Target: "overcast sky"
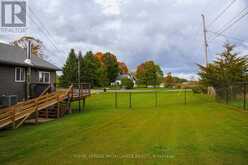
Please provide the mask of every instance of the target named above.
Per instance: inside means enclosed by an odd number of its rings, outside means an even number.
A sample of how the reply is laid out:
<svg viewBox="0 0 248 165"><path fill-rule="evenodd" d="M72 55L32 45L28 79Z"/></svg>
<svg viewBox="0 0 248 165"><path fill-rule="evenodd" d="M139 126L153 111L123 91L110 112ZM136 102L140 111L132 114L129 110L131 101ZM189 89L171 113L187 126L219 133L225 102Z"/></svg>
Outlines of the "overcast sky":
<svg viewBox="0 0 248 165"><path fill-rule="evenodd" d="M50 61L61 67L64 63L68 52L72 48L80 50L84 53L89 50L98 51L110 51L116 54L120 60L124 61L128 65L130 69L135 69L137 65L146 60L152 60L161 65L165 73L172 72L173 74L188 78L197 73L196 63L204 64L204 59L202 41L202 25L201 14L204 13L207 18L207 25L226 7L231 0L133 0L38 0L29 0L30 9L36 14L29 12L32 19L29 19L29 34L42 40L49 51L46 51ZM243 9L248 6L247 0L237 0L232 6L221 18L207 29L217 32L227 23ZM248 34L248 17L246 17L224 34L233 36L242 40L247 40ZM221 51L221 47L226 40L225 38L221 37L209 43L209 60L213 60L217 53ZM37 22L37 17L49 31L59 50L59 53L52 45L50 41L41 29L45 29ZM236 49L243 54L247 52L248 42L228 39L240 46ZM0 35L0 40L7 41L12 41L22 35ZM207 36L210 40L213 36L211 33Z"/></svg>

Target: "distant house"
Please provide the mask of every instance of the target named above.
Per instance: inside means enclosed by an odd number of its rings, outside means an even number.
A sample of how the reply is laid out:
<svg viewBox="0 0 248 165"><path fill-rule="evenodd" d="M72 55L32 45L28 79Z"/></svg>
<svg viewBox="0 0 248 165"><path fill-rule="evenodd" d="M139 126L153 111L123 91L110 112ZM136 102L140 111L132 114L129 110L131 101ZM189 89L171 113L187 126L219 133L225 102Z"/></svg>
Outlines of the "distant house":
<svg viewBox="0 0 248 165"><path fill-rule="evenodd" d="M56 75L56 71L60 71L61 69L54 65L30 53L25 49L14 47L7 44L0 43L0 96L16 95L19 101L26 99L30 97L35 97L41 93L44 89L51 85L55 87ZM27 80L27 74L31 72L30 80Z"/></svg>
<svg viewBox="0 0 248 165"><path fill-rule="evenodd" d="M133 74L132 73L128 73L126 74L119 74L116 79L114 83L111 84L114 85L122 85L122 80L123 78L127 78L131 80L134 84L135 86L136 84L136 80Z"/></svg>

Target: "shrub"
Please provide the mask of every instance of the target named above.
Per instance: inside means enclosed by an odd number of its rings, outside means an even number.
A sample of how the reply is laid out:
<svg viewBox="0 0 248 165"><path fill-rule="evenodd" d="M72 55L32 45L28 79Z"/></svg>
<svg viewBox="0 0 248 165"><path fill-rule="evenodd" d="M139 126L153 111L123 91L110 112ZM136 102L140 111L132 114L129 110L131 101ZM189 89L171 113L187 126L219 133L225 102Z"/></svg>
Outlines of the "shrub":
<svg viewBox="0 0 248 165"><path fill-rule="evenodd" d="M134 85L134 84L131 80L127 78L124 78L120 81L122 81L122 87L124 87L126 89L133 89Z"/></svg>
<svg viewBox="0 0 248 165"><path fill-rule="evenodd" d="M203 86L199 85L192 88L193 93L207 93L207 88Z"/></svg>

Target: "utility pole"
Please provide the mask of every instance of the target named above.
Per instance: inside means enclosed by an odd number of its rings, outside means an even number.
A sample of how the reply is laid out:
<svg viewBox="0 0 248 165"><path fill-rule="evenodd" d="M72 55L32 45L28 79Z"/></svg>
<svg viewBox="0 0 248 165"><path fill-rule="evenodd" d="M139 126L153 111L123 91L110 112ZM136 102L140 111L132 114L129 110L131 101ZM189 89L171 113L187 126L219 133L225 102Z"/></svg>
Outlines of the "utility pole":
<svg viewBox="0 0 248 165"><path fill-rule="evenodd" d="M78 55L78 84L79 96L78 94L79 98L79 112L81 112L81 85L80 82L81 84L80 80L81 82L80 78L81 74L80 76L80 64L81 50Z"/></svg>
<svg viewBox="0 0 248 165"><path fill-rule="evenodd" d="M204 37L204 42L205 56L205 64L207 68L208 65L208 48L207 35L206 22L204 14L202 14L203 27Z"/></svg>

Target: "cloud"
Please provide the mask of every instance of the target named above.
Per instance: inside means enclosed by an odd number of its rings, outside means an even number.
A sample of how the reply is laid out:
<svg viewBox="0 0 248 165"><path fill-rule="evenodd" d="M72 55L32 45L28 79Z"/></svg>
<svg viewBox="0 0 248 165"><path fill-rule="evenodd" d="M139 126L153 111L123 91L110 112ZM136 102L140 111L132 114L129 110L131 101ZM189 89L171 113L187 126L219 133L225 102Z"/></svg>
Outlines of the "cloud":
<svg viewBox="0 0 248 165"><path fill-rule="evenodd" d="M191 75L197 73L196 63L203 63L204 61L202 38L202 29L201 14L204 13L207 19L207 23L211 22L222 9L227 5L225 0L214 1L208 0L194 1L196 0L111 0L75 0L71 1L65 0L41 0L39 1L30 1L30 7L34 11L38 18L47 28L53 37L59 50L56 50L49 40L47 36L43 34L44 28L31 21L30 22L30 34L42 40L50 51L48 53L55 64L62 66L67 55L63 52L68 52L70 48L74 48L83 52L90 50L96 51L100 50L113 52L132 69L145 60L154 60L162 66L165 72L172 72L179 75ZM208 28L213 31L219 31L224 24L228 22L244 8L248 4L246 0L240 0L235 3L213 26ZM246 28L248 24L245 19L225 33L243 39L247 38L248 34ZM224 38L221 37L209 44L209 59L212 60L216 57L215 54L221 51ZM14 39L20 36L12 36L0 35L1 39L9 41ZM207 37L211 40L214 36L210 33ZM240 42L231 39L230 41L239 44ZM37 20L31 12L31 17L37 21ZM238 50L245 51L245 46Z"/></svg>

